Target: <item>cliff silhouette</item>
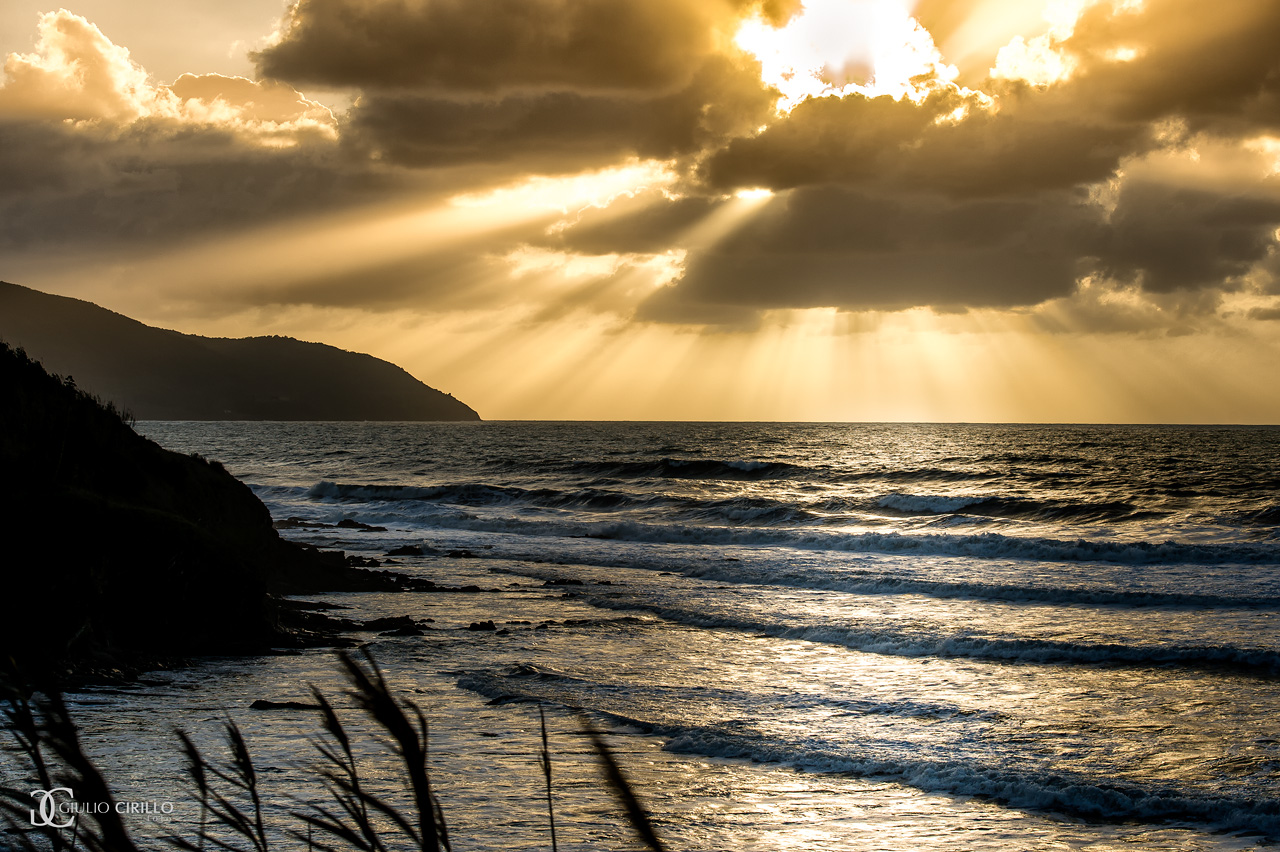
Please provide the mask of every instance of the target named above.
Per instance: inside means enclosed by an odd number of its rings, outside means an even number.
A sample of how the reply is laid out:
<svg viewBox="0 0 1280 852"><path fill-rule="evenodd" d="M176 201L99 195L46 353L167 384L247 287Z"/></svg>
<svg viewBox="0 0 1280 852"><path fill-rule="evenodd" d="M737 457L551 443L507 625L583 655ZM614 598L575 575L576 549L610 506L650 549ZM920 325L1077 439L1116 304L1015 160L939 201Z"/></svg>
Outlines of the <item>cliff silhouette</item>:
<svg viewBox="0 0 1280 852"><path fill-rule="evenodd" d="M285 337L209 338L152 327L85 301L52 295L0 281L0 339L23 349L53 373L72 376L79 387L112 402L141 420L313 420L478 421L480 416L464 403L421 382L396 365L371 356Z"/></svg>
<svg viewBox="0 0 1280 852"><path fill-rule="evenodd" d="M0 499L0 669L12 664L41 679L69 674L115 673L154 661L199 654L245 653L318 639L311 629L327 630L322 617L300 615L277 595L330 590L433 590L433 584L353 567L341 552L319 551L281 539L266 508L248 488L213 461L168 451L135 432L116 408L79 389L74 380L51 375L23 352L0 344L0 471L5 472Z"/></svg>

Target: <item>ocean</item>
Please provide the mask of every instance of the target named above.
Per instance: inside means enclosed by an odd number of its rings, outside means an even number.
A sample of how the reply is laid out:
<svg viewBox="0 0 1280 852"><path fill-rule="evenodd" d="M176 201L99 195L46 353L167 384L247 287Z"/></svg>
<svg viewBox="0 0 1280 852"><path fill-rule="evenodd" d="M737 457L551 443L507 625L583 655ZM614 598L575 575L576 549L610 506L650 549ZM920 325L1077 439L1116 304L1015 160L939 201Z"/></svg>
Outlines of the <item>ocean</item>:
<svg viewBox="0 0 1280 852"><path fill-rule="evenodd" d="M291 538L383 561L396 548L419 548L382 566L479 593L320 594L346 618L409 615L423 625L422 636L358 635L398 688L422 705L432 724L432 770L455 850L550 849L538 749L538 706L547 712L561 850L623 850L637 847L604 787L573 708L582 708L612 743L669 848L683 850L1229 850L1280 846L1280 429L1246 427L505 422L450 424L141 422L139 430L167 448L217 459L254 489ZM105 765L121 796L174 802L168 825L138 831L183 830L196 818L171 729L181 727L212 749L228 716L243 725L277 818L312 795L315 719L308 711L249 711L251 700L308 700L310 683L338 696L343 682L329 650L209 661L122 687L84 689L68 697L89 749ZM338 528L343 519L385 529Z"/></svg>

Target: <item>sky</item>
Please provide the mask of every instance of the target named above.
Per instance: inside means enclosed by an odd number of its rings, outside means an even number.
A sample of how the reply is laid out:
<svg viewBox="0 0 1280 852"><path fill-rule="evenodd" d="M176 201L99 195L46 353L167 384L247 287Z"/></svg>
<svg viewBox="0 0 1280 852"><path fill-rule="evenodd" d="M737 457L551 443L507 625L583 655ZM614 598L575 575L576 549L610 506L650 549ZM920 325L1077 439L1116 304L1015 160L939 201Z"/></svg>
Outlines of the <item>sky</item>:
<svg viewBox="0 0 1280 852"><path fill-rule="evenodd" d="M287 335L381 356L468 403L487 419L1280 423L1280 32L1280 4L1267 0L527 0L85 0L62 10L36 0L6 0L0 11L0 280L95 302L153 325L212 336Z"/></svg>

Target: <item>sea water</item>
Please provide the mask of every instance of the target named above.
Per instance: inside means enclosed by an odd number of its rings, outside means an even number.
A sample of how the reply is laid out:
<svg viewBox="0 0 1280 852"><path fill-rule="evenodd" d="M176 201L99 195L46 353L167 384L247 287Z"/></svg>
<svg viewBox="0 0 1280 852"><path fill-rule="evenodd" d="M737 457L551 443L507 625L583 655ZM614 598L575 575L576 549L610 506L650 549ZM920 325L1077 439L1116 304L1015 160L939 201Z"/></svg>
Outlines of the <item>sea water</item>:
<svg viewBox="0 0 1280 852"><path fill-rule="evenodd" d="M278 521L295 518L287 537L375 559L409 545L422 550L384 567L481 593L323 594L347 618L410 615L426 627L422 636L357 635L399 690L422 705L432 723L432 770L455 850L549 849L537 707L547 710L560 849L637 848L600 777L574 708L606 732L670 849L941 850L1218 850L1280 845L1280 429L1195 427L593 423L361 424L356 423L150 423L138 428L165 447L215 458L252 487ZM181 726L214 752L227 717L244 727L277 825L318 793L311 768L318 722L308 711L249 711L251 700L308 700L311 682L337 697L344 685L330 650L207 661L124 688L83 690L70 697L87 742L123 796L175 802L169 824L136 826L141 836L189 831L196 814L170 730ZM396 780L369 744L380 782L392 796ZM386 531L327 527L348 518ZM499 631L466 629L490 619Z"/></svg>

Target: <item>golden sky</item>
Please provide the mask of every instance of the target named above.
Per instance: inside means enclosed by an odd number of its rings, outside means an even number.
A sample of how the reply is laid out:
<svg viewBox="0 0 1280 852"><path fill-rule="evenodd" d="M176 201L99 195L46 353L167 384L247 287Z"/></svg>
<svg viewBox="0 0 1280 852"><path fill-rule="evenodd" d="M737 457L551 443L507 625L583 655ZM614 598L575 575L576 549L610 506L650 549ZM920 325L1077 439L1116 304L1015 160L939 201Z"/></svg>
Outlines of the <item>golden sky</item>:
<svg viewBox="0 0 1280 852"><path fill-rule="evenodd" d="M208 335L284 334L380 355L492 418L1153 422L1280 422L1280 3L1267 0L573 0L89 0L68 9L10 0L0 13L0 279L92 301L155 325Z"/></svg>

